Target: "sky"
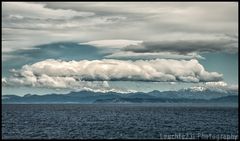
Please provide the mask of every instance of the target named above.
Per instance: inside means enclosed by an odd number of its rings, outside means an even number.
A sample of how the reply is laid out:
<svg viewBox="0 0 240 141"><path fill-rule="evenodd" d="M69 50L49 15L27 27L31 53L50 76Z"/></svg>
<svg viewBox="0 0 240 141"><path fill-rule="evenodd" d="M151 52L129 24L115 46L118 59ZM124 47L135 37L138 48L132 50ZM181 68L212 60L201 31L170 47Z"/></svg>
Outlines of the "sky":
<svg viewBox="0 0 240 141"><path fill-rule="evenodd" d="M113 91L123 93L140 91L147 92L155 90L164 91L204 87L238 91L238 3L234 2L2 2L2 95L10 94L23 95L30 93L42 95L52 93L57 93L61 94L73 91L89 90L99 92Z"/></svg>

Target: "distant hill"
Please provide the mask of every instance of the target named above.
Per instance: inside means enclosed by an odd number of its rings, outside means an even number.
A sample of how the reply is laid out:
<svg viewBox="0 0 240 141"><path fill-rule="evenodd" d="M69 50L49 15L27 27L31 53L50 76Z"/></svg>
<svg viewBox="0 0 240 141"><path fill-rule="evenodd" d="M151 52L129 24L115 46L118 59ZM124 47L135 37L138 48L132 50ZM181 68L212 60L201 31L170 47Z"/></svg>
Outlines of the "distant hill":
<svg viewBox="0 0 240 141"><path fill-rule="evenodd" d="M214 99L207 100L205 99L195 99L179 98L173 99L175 98L119 98L103 99L99 99L94 102L95 103L238 103L238 96L227 96L223 97Z"/></svg>
<svg viewBox="0 0 240 141"><path fill-rule="evenodd" d="M220 103L238 103L238 94L222 92L216 92L207 90L203 91L182 90L176 91L166 91L162 92L154 90L154 91L146 93L140 92L123 94L114 92L108 92L106 93L87 91L71 92L67 94L53 94L39 95L29 94L22 96L10 95L6 95L2 96L2 103L167 103L165 102L171 103L188 102L197 103L201 102Z"/></svg>

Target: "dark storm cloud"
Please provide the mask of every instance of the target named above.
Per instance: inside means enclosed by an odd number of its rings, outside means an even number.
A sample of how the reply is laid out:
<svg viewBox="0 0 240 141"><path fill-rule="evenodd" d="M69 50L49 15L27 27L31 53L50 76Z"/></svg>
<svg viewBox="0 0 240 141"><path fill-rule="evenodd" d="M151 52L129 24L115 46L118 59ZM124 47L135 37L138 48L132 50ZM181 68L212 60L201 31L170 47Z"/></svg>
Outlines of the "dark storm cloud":
<svg viewBox="0 0 240 141"><path fill-rule="evenodd" d="M218 52L237 53L238 51L238 41L233 38L229 39L221 39L221 38L218 40L204 40L200 41L190 40L169 41L149 42L143 42L142 44L136 45L132 45L128 46L123 49L125 51L130 51L138 53L157 52L172 52L182 54L186 54L194 52L200 53L205 52Z"/></svg>

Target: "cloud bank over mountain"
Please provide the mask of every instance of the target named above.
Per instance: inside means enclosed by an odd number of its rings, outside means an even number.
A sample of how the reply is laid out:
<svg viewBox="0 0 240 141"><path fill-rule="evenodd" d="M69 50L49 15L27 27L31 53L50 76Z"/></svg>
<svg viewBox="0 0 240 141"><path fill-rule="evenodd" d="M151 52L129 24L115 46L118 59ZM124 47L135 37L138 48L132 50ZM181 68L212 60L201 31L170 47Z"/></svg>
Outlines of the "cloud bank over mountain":
<svg viewBox="0 0 240 141"><path fill-rule="evenodd" d="M195 91L203 91L208 90L222 92L226 92L224 93L231 92L238 93L238 85L230 85L223 81L220 81L216 82L210 82L202 83L192 87L188 88L185 89L189 89Z"/></svg>

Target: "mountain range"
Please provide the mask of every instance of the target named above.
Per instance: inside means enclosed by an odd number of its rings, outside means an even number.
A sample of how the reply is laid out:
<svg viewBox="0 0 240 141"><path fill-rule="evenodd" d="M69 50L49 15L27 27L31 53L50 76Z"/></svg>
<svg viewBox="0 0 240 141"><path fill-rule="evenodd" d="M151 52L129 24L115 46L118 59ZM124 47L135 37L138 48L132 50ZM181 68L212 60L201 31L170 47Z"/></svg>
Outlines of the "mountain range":
<svg viewBox="0 0 240 141"><path fill-rule="evenodd" d="M115 92L104 92L106 93L101 92L85 91L71 92L67 94L51 94L41 95L27 94L23 96L11 95L2 95L2 103L6 104L11 103L164 103L168 102L173 103L180 103L178 102L187 103L238 103L238 94L235 92L226 92L207 90L209 89L199 91L190 89L183 89L176 91L165 91L161 92L156 90L146 93L142 92L128 93L124 94Z"/></svg>

